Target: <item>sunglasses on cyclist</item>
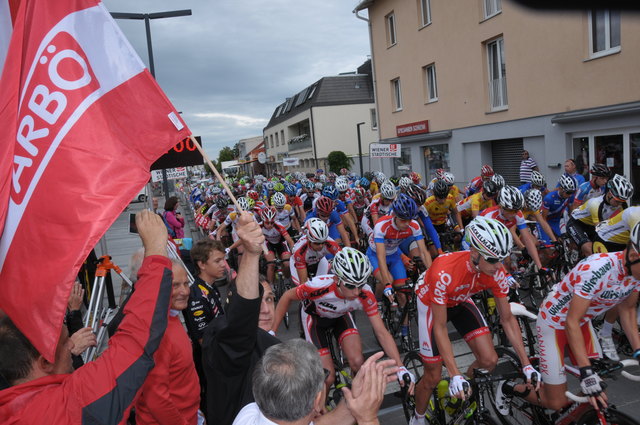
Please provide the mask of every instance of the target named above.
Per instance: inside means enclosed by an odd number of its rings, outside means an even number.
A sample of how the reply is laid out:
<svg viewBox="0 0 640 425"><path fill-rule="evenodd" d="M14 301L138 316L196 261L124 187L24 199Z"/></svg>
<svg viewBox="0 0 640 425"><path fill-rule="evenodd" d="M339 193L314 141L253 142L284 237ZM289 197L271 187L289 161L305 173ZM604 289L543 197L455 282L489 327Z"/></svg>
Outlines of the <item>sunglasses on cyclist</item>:
<svg viewBox="0 0 640 425"><path fill-rule="evenodd" d="M340 283L341 281L342 286L349 290L353 290L359 288L363 286L363 284L358 285L346 282L345 282L341 280Z"/></svg>
<svg viewBox="0 0 640 425"><path fill-rule="evenodd" d="M568 195L572 195L575 194L576 191L566 190L565 189L565 193Z"/></svg>
<svg viewBox="0 0 640 425"><path fill-rule="evenodd" d="M502 259L491 257L483 257L484 260L488 263L493 265L499 263L503 261Z"/></svg>

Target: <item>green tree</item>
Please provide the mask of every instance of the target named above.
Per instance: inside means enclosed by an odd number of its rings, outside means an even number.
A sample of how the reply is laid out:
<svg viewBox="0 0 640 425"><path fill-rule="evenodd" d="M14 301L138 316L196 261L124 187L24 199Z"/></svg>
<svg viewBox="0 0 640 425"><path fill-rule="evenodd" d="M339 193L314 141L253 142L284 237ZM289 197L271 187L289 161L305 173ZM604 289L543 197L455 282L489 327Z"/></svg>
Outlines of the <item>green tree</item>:
<svg viewBox="0 0 640 425"><path fill-rule="evenodd" d="M352 164L353 159L348 157L344 152L340 151L333 151L328 154L327 160L329 164L329 170L339 175L340 169L345 168L349 169Z"/></svg>
<svg viewBox="0 0 640 425"><path fill-rule="evenodd" d="M237 158L237 150L227 146L227 147L222 148L222 149L219 153L218 162L220 163L224 161L231 161Z"/></svg>

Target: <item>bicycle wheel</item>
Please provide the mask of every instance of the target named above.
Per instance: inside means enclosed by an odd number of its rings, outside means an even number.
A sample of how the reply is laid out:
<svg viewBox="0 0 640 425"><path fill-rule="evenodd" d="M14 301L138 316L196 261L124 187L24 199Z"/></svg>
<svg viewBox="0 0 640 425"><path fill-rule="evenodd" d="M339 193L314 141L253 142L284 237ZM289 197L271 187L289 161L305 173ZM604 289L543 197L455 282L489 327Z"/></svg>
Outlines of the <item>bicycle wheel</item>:
<svg viewBox="0 0 640 425"><path fill-rule="evenodd" d="M487 413L483 413L471 416L465 423L467 425L499 425L501 424L497 421Z"/></svg>
<svg viewBox="0 0 640 425"><path fill-rule="evenodd" d="M635 420L629 416L613 408L609 408L605 414L606 420L606 425L637 425L640 423ZM576 424L579 425L598 425L602 423L599 419L596 410L590 409L582 415L579 419Z"/></svg>

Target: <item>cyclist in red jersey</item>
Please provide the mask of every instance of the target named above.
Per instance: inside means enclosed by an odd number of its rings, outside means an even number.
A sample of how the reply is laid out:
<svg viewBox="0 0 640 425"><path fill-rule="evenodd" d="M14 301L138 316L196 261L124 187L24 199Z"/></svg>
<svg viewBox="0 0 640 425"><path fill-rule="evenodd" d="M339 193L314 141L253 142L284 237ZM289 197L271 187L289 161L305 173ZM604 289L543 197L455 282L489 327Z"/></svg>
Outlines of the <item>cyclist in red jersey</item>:
<svg viewBox="0 0 640 425"><path fill-rule="evenodd" d="M327 258L332 257L340 250L340 246L328 235L329 231L325 222L318 218L312 218L305 223L304 230L304 234L293 247L293 255L294 261L290 262L290 270L293 283L297 286L308 281L311 276L328 274L329 270L329 264Z"/></svg>
<svg viewBox="0 0 640 425"><path fill-rule="evenodd" d="M433 389L441 379L443 362L450 376L449 392L452 397L466 398L465 388L469 385L457 366L447 328L447 322L451 321L470 347L476 359L466 372L469 377L474 368L483 368L492 371L498 359L490 332L483 317L471 299L473 294L489 289L494 296L501 323L510 342L518 355L523 366L523 372L530 383L532 377L539 378L540 374L532 367L526 354L520 328L517 321L511 312L507 297L509 289L509 276L501 263L509 254L512 242L511 235L506 227L498 221L479 216L468 225L466 231L471 250L441 255L435 259L431 267L422 275L417 287L420 352L424 367L424 374L416 387L416 410L409 424L426 424L424 415Z"/></svg>

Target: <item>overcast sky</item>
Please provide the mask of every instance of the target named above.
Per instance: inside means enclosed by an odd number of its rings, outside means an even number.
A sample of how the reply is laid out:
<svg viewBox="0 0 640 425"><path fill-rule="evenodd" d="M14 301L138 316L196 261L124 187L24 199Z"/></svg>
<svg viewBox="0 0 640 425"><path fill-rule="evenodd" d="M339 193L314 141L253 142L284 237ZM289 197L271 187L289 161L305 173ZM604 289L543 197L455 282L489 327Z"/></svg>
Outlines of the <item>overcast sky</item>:
<svg viewBox="0 0 640 425"><path fill-rule="evenodd" d="M239 139L260 136L276 106L292 95L324 76L353 71L366 60L370 53L367 23L356 18L352 12L358 0L187 0L181 1L159 0L102 0L110 12L150 13L186 9L192 9L192 16L151 20L151 30L156 77L160 85L179 111L195 135L202 136L204 148L216 160L221 147L234 145ZM144 21L117 20L124 33L148 67L148 59Z"/></svg>

